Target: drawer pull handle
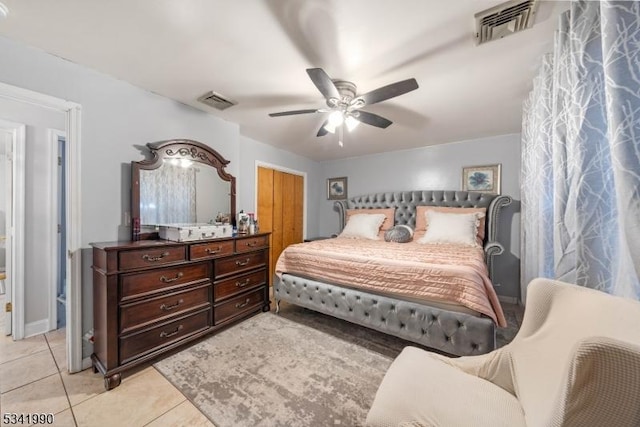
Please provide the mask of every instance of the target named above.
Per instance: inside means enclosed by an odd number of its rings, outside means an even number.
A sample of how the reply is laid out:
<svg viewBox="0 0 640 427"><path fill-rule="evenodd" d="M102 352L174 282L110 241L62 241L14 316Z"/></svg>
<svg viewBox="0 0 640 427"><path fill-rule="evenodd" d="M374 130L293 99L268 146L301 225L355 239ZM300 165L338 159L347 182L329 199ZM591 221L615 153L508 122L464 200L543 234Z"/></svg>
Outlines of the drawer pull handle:
<svg viewBox="0 0 640 427"><path fill-rule="evenodd" d="M160 307L161 310L165 311L169 311L175 308L176 308L184 302L184 300L183 299L179 299L175 304L170 305L162 304Z"/></svg>
<svg viewBox="0 0 640 427"><path fill-rule="evenodd" d="M209 254L216 254L220 252L222 248L219 245L218 247L214 249L208 248L205 249L205 252Z"/></svg>
<svg viewBox="0 0 640 427"><path fill-rule="evenodd" d="M160 337L163 338L168 338L176 335L184 328L183 325L179 325L175 330L171 332L167 332L163 331L160 333Z"/></svg>
<svg viewBox="0 0 640 427"><path fill-rule="evenodd" d="M246 258L246 260L244 261L237 261L234 263L238 266L245 266L250 263L250 258Z"/></svg>
<svg viewBox="0 0 640 427"><path fill-rule="evenodd" d="M154 256L147 254L145 254L141 257L145 260L151 262L159 261L165 257L169 256L169 252L163 252L158 256Z"/></svg>
<svg viewBox="0 0 640 427"><path fill-rule="evenodd" d="M160 277L160 281L164 283L170 283L178 280L183 277L184 274L182 272L178 272L174 278L168 278L165 276L164 275Z"/></svg>
<svg viewBox="0 0 640 427"><path fill-rule="evenodd" d="M239 303L235 304L235 308L242 308L246 306L250 303L250 299L248 298L247 298L244 303Z"/></svg>
<svg viewBox="0 0 640 427"><path fill-rule="evenodd" d="M254 247L258 245L258 242L256 241L252 241L254 242L246 242L246 246L250 247Z"/></svg>
<svg viewBox="0 0 640 427"><path fill-rule="evenodd" d="M251 280L252 279L248 278L243 282L236 282L236 287L244 287L248 285L251 281Z"/></svg>

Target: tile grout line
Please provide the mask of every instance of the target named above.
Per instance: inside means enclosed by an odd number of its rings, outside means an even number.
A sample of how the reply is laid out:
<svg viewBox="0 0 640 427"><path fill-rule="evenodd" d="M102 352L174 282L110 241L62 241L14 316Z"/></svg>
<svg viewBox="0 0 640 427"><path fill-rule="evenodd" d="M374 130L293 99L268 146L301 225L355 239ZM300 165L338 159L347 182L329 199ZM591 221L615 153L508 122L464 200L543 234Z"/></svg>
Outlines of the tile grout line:
<svg viewBox="0 0 640 427"><path fill-rule="evenodd" d="M215 426L215 425L211 419L194 403L182 390L174 385L165 374L158 369L155 365L156 364L152 364L151 367L157 371L162 377L184 397L186 402L188 402L192 405L208 420ZM180 403L180 404L184 403L184 401ZM177 404L176 407L178 406Z"/></svg>
<svg viewBox="0 0 640 427"><path fill-rule="evenodd" d="M164 379L181 394L186 399L178 405L176 407L185 402L188 402L199 411L201 415L202 415L215 427L216 427L212 420L198 407L195 402L191 399L179 388L174 385L165 374L158 369L153 363L151 367L157 371Z"/></svg>
<svg viewBox="0 0 640 427"><path fill-rule="evenodd" d="M51 348L51 345L45 333L44 337L52 358L56 367L57 372L64 391L65 392L65 396L69 405L69 409L71 413L73 421L75 426L78 427L78 425L73 409L67 390L67 389L61 374L60 368Z"/></svg>
<svg viewBox="0 0 640 427"><path fill-rule="evenodd" d="M185 396L185 399L177 404L173 407L170 408L166 411L154 418L144 425L143 427L149 425L166 414L175 409L186 401L188 401L188 400ZM174 388L173 384L171 384Z"/></svg>
<svg viewBox="0 0 640 427"><path fill-rule="evenodd" d="M55 373L43 377L29 382L21 385L12 389L2 392L3 395L7 393L12 392L19 389L32 384L41 380L49 378L57 374Z"/></svg>
<svg viewBox="0 0 640 427"><path fill-rule="evenodd" d="M7 363L14 362L20 359L34 355L50 350L50 349L47 345L47 348L34 352L22 355L19 356L13 359L4 361L5 362L0 362L0 365L3 365ZM45 341L46 343L46 339L45 337Z"/></svg>

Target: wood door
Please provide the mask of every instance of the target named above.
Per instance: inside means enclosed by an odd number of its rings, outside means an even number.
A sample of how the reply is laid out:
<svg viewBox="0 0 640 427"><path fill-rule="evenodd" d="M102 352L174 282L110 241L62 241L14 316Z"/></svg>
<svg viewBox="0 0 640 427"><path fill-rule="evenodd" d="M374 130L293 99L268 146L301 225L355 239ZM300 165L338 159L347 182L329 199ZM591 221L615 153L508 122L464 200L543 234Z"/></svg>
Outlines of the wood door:
<svg viewBox="0 0 640 427"><path fill-rule="evenodd" d="M302 242L303 236L304 177L263 167L258 167L258 208L257 215L259 222L260 230L271 232L270 251L270 273L272 277L275 272L275 265L280 254L288 245Z"/></svg>

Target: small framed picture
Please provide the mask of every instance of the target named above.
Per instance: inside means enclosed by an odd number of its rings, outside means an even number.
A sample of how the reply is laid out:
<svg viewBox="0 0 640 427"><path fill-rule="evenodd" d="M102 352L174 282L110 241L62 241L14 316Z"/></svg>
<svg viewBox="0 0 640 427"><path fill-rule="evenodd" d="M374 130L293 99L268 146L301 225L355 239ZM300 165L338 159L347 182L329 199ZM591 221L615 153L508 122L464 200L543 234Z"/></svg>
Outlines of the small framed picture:
<svg viewBox="0 0 640 427"><path fill-rule="evenodd" d="M339 200L347 198L347 177L340 177L336 178L331 178L327 179L327 200Z"/></svg>
<svg viewBox="0 0 640 427"><path fill-rule="evenodd" d="M462 190L465 191L484 192L489 193L500 194L501 190L501 164L494 164L496 165L475 166L463 167L462 176Z"/></svg>

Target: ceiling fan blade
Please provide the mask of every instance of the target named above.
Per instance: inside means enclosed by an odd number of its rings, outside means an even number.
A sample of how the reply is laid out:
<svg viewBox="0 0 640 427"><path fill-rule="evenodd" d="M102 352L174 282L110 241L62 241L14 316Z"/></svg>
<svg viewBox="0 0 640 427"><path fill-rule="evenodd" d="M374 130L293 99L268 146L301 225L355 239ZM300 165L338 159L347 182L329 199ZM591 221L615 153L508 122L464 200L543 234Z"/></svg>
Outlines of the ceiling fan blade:
<svg viewBox="0 0 640 427"><path fill-rule="evenodd" d="M320 137L325 135L329 132L328 131L325 127L328 123L328 120L325 120L319 129L317 133L317 137Z"/></svg>
<svg viewBox="0 0 640 427"><path fill-rule="evenodd" d="M416 89L419 87L417 81L413 78L394 83L374 90L364 94L359 97L363 99L367 105L374 104L407 93Z"/></svg>
<svg viewBox="0 0 640 427"><path fill-rule="evenodd" d="M315 113L319 111L316 109L306 109L304 110L297 110L282 112L274 113L270 113L269 116L272 117L276 117L294 115L302 114Z"/></svg>
<svg viewBox="0 0 640 427"><path fill-rule="evenodd" d="M326 99L335 98L341 98L338 90L333 82L326 72L321 68L312 68L306 70L308 74L312 81L318 89L323 95Z"/></svg>
<svg viewBox="0 0 640 427"><path fill-rule="evenodd" d="M354 118L359 121L376 127L382 128L386 128L392 124L392 121L385 118L376 114L364 111L358 111L358 114L353 114Z"/></svg>

